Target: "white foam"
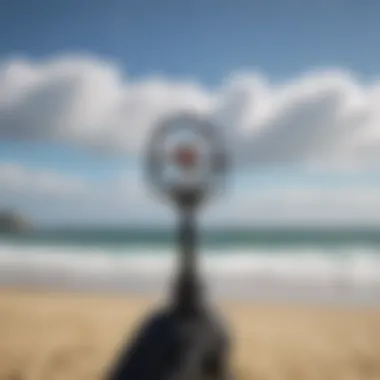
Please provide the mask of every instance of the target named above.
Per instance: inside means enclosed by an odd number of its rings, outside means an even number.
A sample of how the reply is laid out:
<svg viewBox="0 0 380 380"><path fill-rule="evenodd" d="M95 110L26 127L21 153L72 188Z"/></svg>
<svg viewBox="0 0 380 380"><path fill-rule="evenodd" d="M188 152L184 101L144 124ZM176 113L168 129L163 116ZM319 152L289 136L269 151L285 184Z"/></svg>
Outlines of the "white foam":
<svg viewBox="0 0 380 380"><path fill-rule="evenodd" d="M229 297L272 298L288 298L346 300L380 302L380 255L376 250L354 247L339 251L327 251L305 247L296 251L276 250L241 249L237 248L221 251L209 250L201 254L201 267L211 291ZM67 290L134 291L163 292L173 276L176 262L175 255L167 251L139 248L114 251L104 248L95 248L44 246L40 247L4 244L0 244L0 284L7 285L44 286L50 288L63 288Z"/></svg>

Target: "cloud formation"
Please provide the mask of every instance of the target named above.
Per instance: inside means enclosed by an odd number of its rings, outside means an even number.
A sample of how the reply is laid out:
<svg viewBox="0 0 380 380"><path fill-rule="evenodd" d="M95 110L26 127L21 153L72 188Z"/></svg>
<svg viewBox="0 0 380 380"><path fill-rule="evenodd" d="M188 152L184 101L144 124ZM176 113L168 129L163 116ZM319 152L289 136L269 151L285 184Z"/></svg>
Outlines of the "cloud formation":
<svg viewBox="0 0 380 380"><path fill-rule="evenodd" d="M181 111L191 111L206 115L219 124L233 146L237 159L245 163L258 164L281 164L285 163L308 164L326 161L342 164L368 164L379 161L380 141L380 109L377 104L380 99L380 83L362 84L351 73L340 70L317 71L304 74L286 83L274 84L265 76L255 73L242 73L229 77L219 88L211 90L195 82L177 82L161 77L148 78L138 81L130 80L117 65L91 56L61 56L44 61L10 60L0 64L0 139L55 141L108 152L138 153L143 145L148 132L160 118Z"/></svg>
<svg viewBox="0 0 380 380"><path fill-rule="evenodd" d="M304 74L285 83L271 83L267 77L258 73L241 73L233 75L213 91L195 82L176 82L160 76L137 81L129 79L115 63L88 56L63 56L44 61L11 60L0 63L0 140L18 140L51 141L106 153L140 154L149 131L160 118L182 111L192 111L208 117L216 122L231 144L237 160L246 165L281 165L289 163L310 166L327 165L331 169L333 165L350 167L380 164L380 108L376 106L380 97L380 82L363 84L350 73L340 70L317 71ZM161 223L168 210L162 213L162 206L151 200L143 185L142 178L136 178L130 174L104 182L89 180L56 172L23 167L18 164L2 163L0 167L0 207L20 207L39 221L49 223L53 220L83 223L95 221L103 222L148 221ZM214 207L206 217L213 225L223 220L233 224L290 222L333 223L380 223L380 201L377 184L329 188L318 185L305 187L295 184L287 187L243 188L223 203L223 208Z"/></svg>

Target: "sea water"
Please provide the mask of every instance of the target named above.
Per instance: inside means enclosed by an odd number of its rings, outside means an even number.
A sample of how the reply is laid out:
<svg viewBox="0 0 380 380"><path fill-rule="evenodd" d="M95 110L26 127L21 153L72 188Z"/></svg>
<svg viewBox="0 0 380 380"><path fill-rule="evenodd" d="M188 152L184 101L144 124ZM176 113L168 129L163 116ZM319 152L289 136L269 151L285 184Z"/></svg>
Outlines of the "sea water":
<svg viewBox="0 0 380 380"><path fill-rule="evenodd" d="M208 290L218 296L232 298L299 300L307 301L358 302L380 303L380 229L268 229L204 231L200 238L199 255L199 266ZM34 287L57 290L111 292L145 292L150 293L165 292L173 279L178 257L174 231L153 229L81 229L71 230L58 229L16 234L0 234L0 285Z"/></svg>

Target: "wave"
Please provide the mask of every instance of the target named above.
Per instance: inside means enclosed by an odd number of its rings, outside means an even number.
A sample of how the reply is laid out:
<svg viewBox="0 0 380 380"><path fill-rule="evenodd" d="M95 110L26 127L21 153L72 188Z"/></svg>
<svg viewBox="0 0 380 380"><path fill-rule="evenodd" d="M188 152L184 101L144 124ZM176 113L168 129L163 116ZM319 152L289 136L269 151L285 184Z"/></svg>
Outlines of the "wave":
<svg viewBox="0 0 380 380"><path fill-rule="evenodd" d="M380 255L376 249L368 247L351 247L332 251L320 248L311 247L265 249L236 247L222 250L209 249L200 255L200 267L210 292L221 296L268 299L273 298L292 298L333 300L380 301ZM2 243L0 247L0 284L10 286L44 287L50 289L109 291L164 292L174 279L177 257L171 250L165 248L155 249L139 246L129 247L128 251L103 247L33 246Z"/></svg>

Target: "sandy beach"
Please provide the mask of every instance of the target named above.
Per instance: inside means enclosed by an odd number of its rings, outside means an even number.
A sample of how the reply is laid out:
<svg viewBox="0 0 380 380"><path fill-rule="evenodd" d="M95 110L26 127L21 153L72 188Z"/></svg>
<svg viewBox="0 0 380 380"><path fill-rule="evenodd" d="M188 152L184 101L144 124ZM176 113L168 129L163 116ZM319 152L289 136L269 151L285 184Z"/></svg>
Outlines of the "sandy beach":
<svg viewBox="0 0 380 380"><path fill-rule="evenodd" d="M328 379L334 380L369 379L380 379L380 308L369 308L308 306L267 303L250 303L223 301L220 307L232 331L235 342L232 364L237 380L255 379L267 380ZM21 291L2 289L0 293L0 380L50 380L61 379L80 380L101 379L115 356L117 348L126 340L141 316L159 303L157 299L138 296L120 296Z"/></svg>

